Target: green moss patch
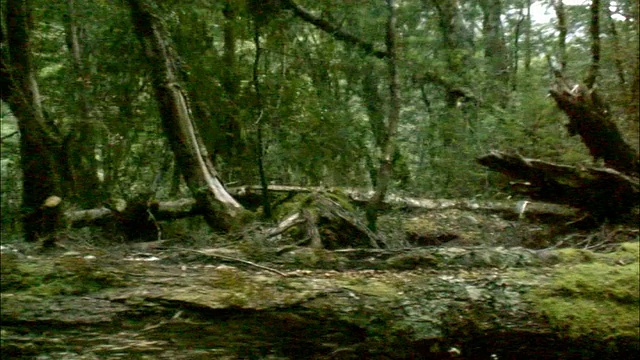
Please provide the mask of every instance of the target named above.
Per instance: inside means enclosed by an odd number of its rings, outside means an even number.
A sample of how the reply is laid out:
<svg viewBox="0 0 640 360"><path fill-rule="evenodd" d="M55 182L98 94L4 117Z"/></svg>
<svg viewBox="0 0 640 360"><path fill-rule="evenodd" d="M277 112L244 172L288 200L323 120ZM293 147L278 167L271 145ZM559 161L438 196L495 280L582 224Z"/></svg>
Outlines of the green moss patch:
<svg viewBox="0 0 640 360"><path fill-rule="evenodd" d="M640 322L640 289L638 253L638 243L623 244L618 251L608 254L597 254L581 250L564 250L560 252L561 262L555 271L551 282L531 292L528 296L539 312L548 318L551 324L568 336L577 338L586 337L607 340L619 338L638 338Z"/></svg>
<svg viewBox="0 0 640 360"><path fill-rule="evenodd" d="M27 294L44 296L61 295L79 295L122 284L123 280L114 274L93 263L94 260L74 255L65 256L55 259L11 259L3 254L2 260L2 292L22 292Z"/></svg>

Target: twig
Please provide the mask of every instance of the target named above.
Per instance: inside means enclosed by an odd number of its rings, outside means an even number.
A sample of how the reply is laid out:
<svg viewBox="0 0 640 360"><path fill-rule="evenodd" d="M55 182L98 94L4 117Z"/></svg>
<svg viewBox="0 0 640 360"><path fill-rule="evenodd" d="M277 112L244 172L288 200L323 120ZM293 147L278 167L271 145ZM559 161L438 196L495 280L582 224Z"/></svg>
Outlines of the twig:
<svg viewBox="0 0 640 360"><path fill-rule="evenodd" d="M2 136L0 140L3 141L8 138L13 136L19 133L18 131L15 131L7 135Z"/></svg>
<svg viewBox="0 0 640 360"><path fill-rule="evenodd" d="M279 271L278 270L261 265L245 260L231 257L217 254L209 253L203 251L192 249L181 248L180 250L193 252L201 254L207 256L209 256L229 261L239 262L261 269L275 273L284 277L287 277L287 274Z"/></svg>

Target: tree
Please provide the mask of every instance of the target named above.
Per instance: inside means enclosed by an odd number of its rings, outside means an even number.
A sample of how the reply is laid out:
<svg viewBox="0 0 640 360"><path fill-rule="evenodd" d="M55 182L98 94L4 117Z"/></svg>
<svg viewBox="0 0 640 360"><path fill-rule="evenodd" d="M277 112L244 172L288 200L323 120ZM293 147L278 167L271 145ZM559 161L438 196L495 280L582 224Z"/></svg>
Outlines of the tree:
<svg viewBox="0 0 640 360"><path fill-rule="evenodd" d="M591 65L587 76L584 82L589 89L591 89L595 86L597 78L599 74L600 64L600 23L599 17L600 17L600 0L592 0L590 8L591 18L589 30L591 37Z"/></svg>
<svg viewBox="0 0 640 360"><path fill-rule="evenodd" d="M95 124L97 120L92 117L88 95L90 88L90 76L83 47L82 30L74 0L66 0L66 12L63 17L65 28L65 38L73 70L70 74L74 98L76 100L77 118L74 122L73 129L65 138L65 146L69 155L69 160L74 186L74 202L84 208L92 208L102 203L105 199L105 195L102 189L102 183L98 177L98 162L96 158L96 128Z"/></svg>
<svg viewBox="0 0 640 360"><path fill-rule="evenodd" d="M4 78L1 83L8 84L2 93L2 100L9 104L18 121L21 138L21 165L23 173L23 193L22 200L24 237L28 241L35 241L41 238L50 239L60 226L62 210L61 200L72 193L70 184L71 178L64 146L60 132L51 120L46 118L43 111L42 101L32 62L32 51L29 33L33 24L31 9L25 0L8 0L6 4L5 21L7 28L6 44L9 54L8 59L3 57Z"/></svg>
<svg viewBox="0 0 640 360"><path fill-rule="evenodd" d="M240 221L243 208L226 190L215 169L195 125L187 94L180 85L181 81L178 56L170 44L170 40L151 0L129 0L132 20L141 43L151 71L152 80L165 132L185 180L197 203L205 209L205 218L211 227L228 230Z"/></svg>
<svg viewBox="0 0 640 360"><path fill-rule="evenodd" d="M483 13L483 33L484 43L485 71L488 77L488 84L493 83L497 85L497 90L492 94L499 99L490 102L498 102L503 108L508 103L508 83L510 79L509 61L507 48L505 43L501 17L503 13L501 0L481 0L480 3Z"/></svg>
<svg viewBox="0 0 640 360"><path fill-rule="evenodd" d="M563 0L552 0L552 4L556 13L558 34L557 56L560 64L560 72L564 71L567 65L567 52L566 45L568 28L565 9L564 7Z"/></svg>
<svg viewBox="0 0 640 360"><path fill-rule="evenodd" d="M396 17L394 0L387 0L388 16L386 40L386 51L388 55L386 59L389 79L389 111L386 126L383 130L380 143L381 153L374 195L373 195L367 208L367 218L369 228L373 231L377 231L377 213L383 201L388 190L393 172L393 156L396 149L396 138L400 117L400 104L397 60Z"/></svg>

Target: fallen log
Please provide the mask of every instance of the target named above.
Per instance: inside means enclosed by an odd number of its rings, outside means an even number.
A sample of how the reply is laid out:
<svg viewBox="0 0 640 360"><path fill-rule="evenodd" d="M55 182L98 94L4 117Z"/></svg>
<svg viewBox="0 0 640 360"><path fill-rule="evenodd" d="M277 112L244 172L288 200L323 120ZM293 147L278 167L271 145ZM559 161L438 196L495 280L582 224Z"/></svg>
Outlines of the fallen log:
<svg viewBox="0 0 640 360"><path fill-rule="evenodd" d="M640 198L640 183L638 177L630 176L609 168L580 167L556 164L540 160L525 158L516 154L509 154L497 151L492 152L477 159L479 163L491 169L523 181L514 183L512 187L514 191L530 196L532 199L571 206L586 211L596 219L601 220L608 219L614 221L622 219L637 205Z"/></svg>
<svg viewBox="0 0 640 360"><path fill-rule="evenodd" d="M153 251L148 255L164 261L125 259L111 248L82 248L57 255L29 256L5 248L2 252L1 337L3 358L45 358L57 353L66 358L138 358L206 358L351 359L632 359L639 352L638 242L621 244L615 252L605 254L573 249L532 251L520 248L430 248L403 250L355 249L335 252L303 248L270 258L274 262L237 261L249 255L231 248L197 249L172 248ZM309 259L324 258L314 266Z"/></svg>
<svg viewBox="0 0 640 360"><path fill-rule="evenodd" d="M202 215L204 210L196 205L195 200L187 198L177 200L160 202L141 200L135 200L128 203L122 200L102 208L65 212L65 221L75 228L90 226L117 228L129 238L154 240L159 237L157 222L174 220ZM434 199L423 199L406 197L388 193L384 203L384 210L399 209L410 211L432 211L454 209L495 213L507 219L515 219L522 215L526 209L527 214L549 218L574 219L577 211L569 207L539 202L528 202L524 208L521 201L493 201ZM269 191L279 195L280 200L275 200L273 208L277 209L280 205L291 201L297 194L332 194L341 196L353 205L361 207L366 206L372 193L358 189L269 185ZM266 237L274 237L292 228L301 226L310 219L310 214L296 213L283 214L278 225L266 232ZM261 186L230 187L229 193L247 208L252 208L246 203L252 203L261 192ZM332 211L325 207L325 214L334 213L334 219L342 217L344 221L356 223L351 214L351 220L344 220L350 218L344 211ZM317 239L312 243L317 247L321 243ZM359 229L361 235L367 232L363 229ZM378 240L369 243L373 246Z"/></svg>
<svg viewBox="0 0 640 360"><path fill-rule="evenodd" d="M295 208L275 227L267 230L265 234L268 239L286 232L294 228L298 229L298 237L303 239L300 243L307 243L313 248L333 249L355 247L362 247L381 248L386 246L380 237L366 227L364 222L360 220L345 197L333 194L316 192L311 194L297 197L294 202Z"/></svg>

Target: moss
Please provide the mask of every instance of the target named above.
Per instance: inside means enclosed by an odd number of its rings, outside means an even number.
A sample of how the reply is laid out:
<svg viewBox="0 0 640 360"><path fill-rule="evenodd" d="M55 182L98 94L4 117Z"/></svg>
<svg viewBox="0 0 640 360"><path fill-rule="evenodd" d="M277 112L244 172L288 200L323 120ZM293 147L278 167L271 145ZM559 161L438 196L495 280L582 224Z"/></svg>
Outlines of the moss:
<svg viewBox="0 0 640 360"><path fill-rule="evenodd" d="M232 221L231 226L229 230L232 232L242 230L244 229L246 225L256 220L257 214L251 211L243 209L236 216Z"/></svg>
<svg viewBox="0 0 640 360"><path fill-rule="evenodd" d="M552 281L527 295L539 312L548 318L551 324L569 336L577 338L585 336L598 338L602 340L623 337L638 337L640 322L640 284L639 279L638 244L623 244L618 251L610 254L596 254L585 251L561 251L564 264L557 267L553 274ZM584 262L576 264L577 260Z"/></svg>
<svg viewBox="0 0 640 360"><path fill-rule="evenodd" d="M596 259L596 254L588 250L571 248L563 249L557 251L558 259L559 262L567 264L574 263L580 263L591 262Z"/></svg>
<svg viewBox="0 0 640 360"><path fill-rule="evenodd" d="M304 248L300 248L290 252L285 255L286 261L293 266L298 268L335 269L342 269L347 261L344 257L330 251L324 249Z"/></svg>
<svg viewBox="0 0 640 360"><path fill-rule="evenodd" d="M438 267L439 261L436 257L431 254L418 252L414 252L393 256L386 260L386 265L391 269L406 270L410 270L418 268L431 268Z"/></svg>
<svg viewBox="0 0 640 360"><path fill-rule="evenodd" d="M339 204L341 207L350 212L355 212L356 210L352 203L351 202L348 195L347 195L341 191L336 189L331 190L333 191L327 192L326 191L325 196Z"/></svg>
<svg viewBox="0 0 640 360"><path fill-rule="evenodd" d="M299 211L303 206L306 203L310 200L310 194L296 194L294 197L274 208L274 217L278 219L283 218L291 214Z"/></svg>
<svg viewBox="0 0 640 360"><path fill-rule="evenodd" d="M64 256L51 261L40 259L36 261L23 260L19 263L10 261L3 261L2 270L2 291L24 292L29 294L46 296L57 295L77 295L99 290L105 288L124 284L123 280L112 273L105 271L88 260L80 256Z"/></svg>
<svg viewBox="0 0 640 360"><path fill-rule="evenodd" d="M357 279L342 283L338 282L343 287L354 291L360 294L374 296L382 298L386 300L396 299L400 291L399 288L387 283L373 279L365 281L362 279Z"/></svg>

